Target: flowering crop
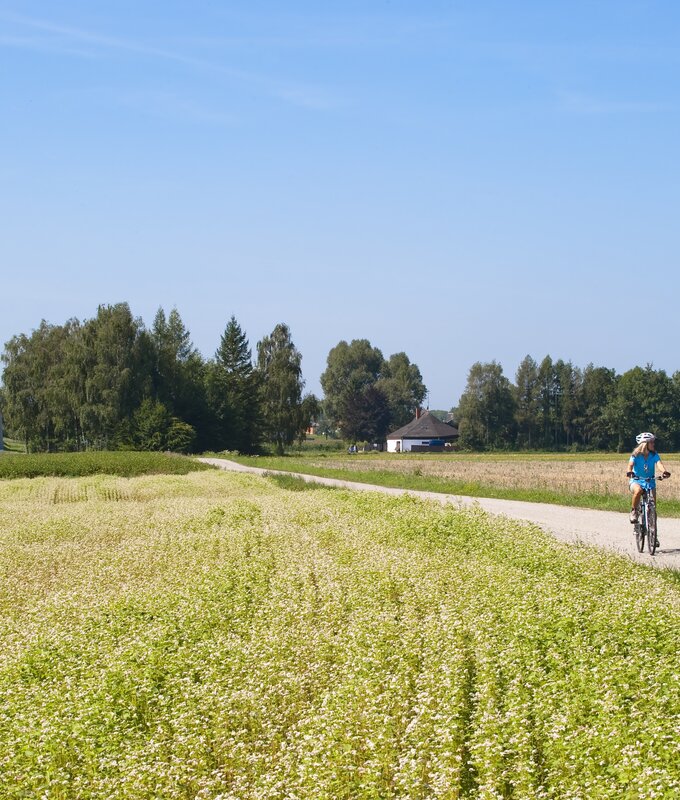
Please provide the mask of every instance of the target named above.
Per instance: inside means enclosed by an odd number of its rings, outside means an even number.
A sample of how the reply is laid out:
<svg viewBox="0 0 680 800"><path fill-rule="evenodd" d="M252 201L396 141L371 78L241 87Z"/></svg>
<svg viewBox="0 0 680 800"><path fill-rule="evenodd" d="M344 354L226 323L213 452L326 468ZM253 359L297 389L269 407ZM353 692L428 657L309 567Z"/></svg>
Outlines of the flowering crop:
<svg viewBox="0 0 680 800"><path fill-rule="evenodd" d="M293 492L249 475L204 472L184 476L18 480L0 484L0 798L194 798L198 800L390 798L671 798L680 795L680 592L661 575L591 548L562 546L529 525L414 500L340 491Z"/></svg>

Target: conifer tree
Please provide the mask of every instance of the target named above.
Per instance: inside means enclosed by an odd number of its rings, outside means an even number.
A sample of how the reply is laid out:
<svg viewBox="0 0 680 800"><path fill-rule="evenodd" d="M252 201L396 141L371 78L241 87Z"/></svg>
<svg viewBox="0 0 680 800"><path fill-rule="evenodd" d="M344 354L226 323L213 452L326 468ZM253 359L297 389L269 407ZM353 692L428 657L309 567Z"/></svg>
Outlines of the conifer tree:
<svg viewBox="0 0 680 800"><path fill-rule="evenodd" d="M252 355L246 335L233 314L223 333L208 374L208 398L214 418L214 433L219 449L233 449L242 452L252 452L257 448L260 434L260 413L258 376L252 366Z"/></svg>

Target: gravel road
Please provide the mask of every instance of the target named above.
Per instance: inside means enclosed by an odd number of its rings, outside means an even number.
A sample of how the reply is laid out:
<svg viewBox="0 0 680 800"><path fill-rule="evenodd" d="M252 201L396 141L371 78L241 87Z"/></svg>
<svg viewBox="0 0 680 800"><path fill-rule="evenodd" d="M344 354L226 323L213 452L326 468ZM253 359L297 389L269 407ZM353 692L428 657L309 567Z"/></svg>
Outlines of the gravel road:
<svg viewBox="0 0 680 800"><path fill-rule="evenodd" d="M484 498L474 498L431 492L391 488L356 482L245 466L226 459L210 458L198 459L225 470L261 474L265 473L294 475L305 480L331 486L396 495L408 494L444 504L452 504L462 507L477 505L489 513L530 522L550 533L560 540L571 543L583 543L603 547L628 556L639 562L653 566L680 569L680 519L674 518L663 519L662 506L659 524L659 537L661 545L655 556L637 552L633 528L626 515L621 513L530 502Z"/></svg>

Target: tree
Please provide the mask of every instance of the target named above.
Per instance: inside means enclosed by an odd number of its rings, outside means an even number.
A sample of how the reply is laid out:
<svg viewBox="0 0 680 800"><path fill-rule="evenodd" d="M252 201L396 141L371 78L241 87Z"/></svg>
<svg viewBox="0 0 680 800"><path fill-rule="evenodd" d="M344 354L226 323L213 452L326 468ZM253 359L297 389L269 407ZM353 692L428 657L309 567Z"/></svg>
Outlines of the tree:
<svg viewBox="0 0 680 800"><path fill-rule="evenodd" d="M280 322L270 334L257 343L257 367L260 383L260 396L264 433L268 441L274 444L278 453L282 455L285 446L291 445L299 436L303 424L302 391L304 384L301 371L301 354L293 344L288 326Z"/></svg>
<svg viewBox="0 0 680 800"><path fill-rule="evenodd" d="M209 412L206 394L206 365L192 342L190 333L184 324L177 309L173 308L166 320L165 312L160 307L156 314L150 335L153 348L153 374L154 396L168 408L173 417L186 422L196 431L200 431L199 443L207 447L211 446L208 433L209 421Z"/></svg>
<svg viewBox="0 0 680 800"><path fill-rule="evenodd" d="M392 417L389 401L385 393L378 384L368 384L355 397L344 423L344 436L352 442L363 441L375 442L384 440L390 428Z"/></svg>
<svg viewBox="0 0 680 800"><path fill-rule="evenodd" d="M321 376L321 384L325 394L324 407L326 413L339 429L343 437L353 442L360 440L372 440L383 438L390 424L391 412L387 391L393 390L395 403L399 403L400 378L399 367L404 367L404 361L398 356L394 364L395 375L384 389L380 384L384 376L385 362L381 350L372 346L367 339L354 340L349 344L343 340L330 351L327 358L327 368ZM410 365L406 363L407 372Z"/></svg>
<svg viewBox="0 0 680 800"><path fill-rule="evenodd" d="M145 335L142 320L133 318L128 303L120 303L113 306L99 306L97 316L83 325L83 352L85 375L85 397L81 412L84 433L91 447L115 447L119 442L122 422L129 420L143 398L149 396L151 389L151 356L148 339Z"/></svg>
<svg viewBox="0 0 680 800"><path fill-rule="evenodd" d="M508 447L514 439L515 427L514 415L515 409L515 401L511 385L498 362L493 361L485 364L477 362L470 369L465 390L460 399L457 411L460 442L463 446L484 449Z"/></svg>
<svg viewBox="0 0 680 800"><path fill-rule="evenodd" d="M345 438L354 442L364 439L373 441L383 439L391 427L398 427L408 422L425 398L427 391L418 368L403 352L393 354L386 362L380 349L373 347L367 339L358 339L351 342L341 341L328 354L326 371L321 375L321 384L325 394L324 411L331 428L337 427Z"/></svg>
<svg viewBox="0 0 680 800"><path fill-rule="evenodd" d="M563 444L569 447L573 442L577 434L576 425L581 410L579 406L582 375L579 369L574 367L571 362L565 362L560 359L555 363L554 368L557 394L556 399L556 411L558 424L556 434L556 444Z"/></svg>
<svg viewBox="0 0 680 800"><path fill-rule="evenodd" d="M316 396L311 393L307 393L302 399L300 407L300 416L298 430L298 440L301 445L306 439L306 431L321 414L321 404Z"/></svg>
<svg viewBox="0 0 680 800"><path fill-rule="evenodd" d="M538 364L531 356L527 355L520 364L515 375L515 391L516 417L518 436L517 440L520 447L532 448L537 446L540 432L538 415L540 405Z"/></svg>
<svg viewBox="0 0 680 800"><path fill-rule="evenodd" d="M553 362L550 356L546 356L539 365L538 377L539 381L539 415L541 431L541 444L546 449L553 449L557 443L560 423L558 405L559 387L558 380Z"/></svg>
<svg viewBox="0 0 680 800"><path fill-rule="evenodd" d="M663 447L663 442L674 443L676 438L677 424L674 383L663 370L655 371L649 363L645 368L636 367L624 373L617 382L617 393L605 410L619 453L631 448L636 433L647 430L653 431L661 441Z"/></svg>
<svg viewBox="0 0 680 800"><path fill-rule="evenodd" d="M376 383L382 375L384 359L380 350L371 346L367 339L354 340L349 344L343 340L330 350L327 359L327 366L320 378L321 385L324 391L324 411L337 425L343 431L347 426L346 421L356 400L367 386Z"/></svg>
<svg viewBox="0 0 680 800"><path fill-rule="evenodd" d="M4 391L4 403L3 412L8 431L16 438L22 438L28 451L39 430L39 402L35 385L35 372L32 360L30 338L23 334L12 337L5 345L2 358L5 367L3 373Z"/></svg>
<svg viewBox="0 0 680 800"><path fill-rule="evenodd" d="M596 367L591 363L583 370L581 386L581 417L578 422L582 440L585 446L601 449L617 445L618 441L613 440L612 429L607 414L607 409L617 396L617 376L615 370L602 367Z"/></svg>
<svg viewBox="0 0 680 800"><path fill-rule="evenodd" d="M390 414L389 424L398 429L412 420L416 409L420 407L427 393L420 371L416 365L411 363L406 353L402 352L391 355L383 365L381 377L375 384L386 397Z"/></svg>
<svg viewBox="0 0 680 800"><path fill-rule="evenodd" d="M167 407L159 401L146 398L132 416L131 422L130 443L134 449L154 451L162 451L167 449L167 435L172 422L172 417Z"/></svg>
<svg viewBox="0 0 680 800"><path fill-rule="evenodd" d="M195 438L195 431L191 425L171 415L169 409L159 401L147 397L134 413L130 421L129 429L125 437L125 444L138 450L159 451L169 450L175 452L185 453L191 451Z"/></svg>
<svg viewBox="0 0 680 800"><path fill-rule="evenodd" d="M215 436L218 448L250 452L256 450L260 437L261 421L258 374L253 368L248 340L233 315L225 329L207 375L207 396L215 421Z"/></svg>
<svg viewBox="0 0 680 800"><path fill-rule="evenodd" d="M5 412L8 426L18 438L23 438L29 450L77 449L79 437L77 407L80 399L73 396L68 379L69 373L68 343L78 326L77 321L71 320L62 326L51 325L44 321L28 336L16 336L6 343L4 353Z"/></svg>

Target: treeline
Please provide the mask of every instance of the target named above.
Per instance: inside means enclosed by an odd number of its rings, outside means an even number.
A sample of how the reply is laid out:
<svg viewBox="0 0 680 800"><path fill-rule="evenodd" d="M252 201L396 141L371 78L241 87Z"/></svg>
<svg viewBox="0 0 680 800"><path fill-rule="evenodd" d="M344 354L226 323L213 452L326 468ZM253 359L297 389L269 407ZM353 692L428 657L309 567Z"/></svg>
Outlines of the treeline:
<svg viewBox="0 0 680 800"><path fill-rule="evenodd" d="M1 403L6 429L11 435L25 442L29 451L56 451L131 448L141 450L170 450L179 452L232 449L247 453L255 451L263 441L271 442L279 451L302 436L319 407L313 395L303 396L301 357L285 324L280 324L258 343L254 361L246 336L233 316L227 324L214 357L206 360L198 353L178 312L158 310L150 330L132 314L127 303L100 306L95 317L84 322L73 319L60 326L43 322L29 335L14 336L5 346L2 358L4 367Z"/></svg>
<svg viewBox="0 0 680 800"><path fill-rule="evenodd" d="M192 344L190 334L175 308L168 315L160 308L150 328L132 314L127 303L99 306L96 316L83 322L73 319L60 326L43 322L30 335L20 334L6 343L2 357L4 368L0 402L7 434L23 441L31 452L129 448L143 450L190 452L227 449L255 453L265 442L279 451L301 439L313 419L319 433L354 441L382 441L389 432L409 422L428 394L419 369L403 351L386 357L366 339L343 341L330 350L321 383L325 396L323 402L303 393L302 357L284 323L257 343L254 357L246 335L233 315L227 323L213 358L204 358ZM627 450L640 430L654 430L665 450L680 450L680 371L671 376L648 365L617 374L615 370L590 364L583 369L547 356L539 363L526 355L511 383L498 362L474 363L469 372L466 387L453 414L459 429L461 447L470 449Z"/></svg>
<svg viewBox="0 0 680 800"><path fill-rule="evenodd" d="M475 363L469 371L466 387L454 412L459 429L461 446L474 449L542 449L546 450L587 449L626 451L634 445L634 437L639 431L649 430L655 432L665 450L680 450L680 371L670 375L651 366L637 367L618 375L615 370L590 364L582 369L562 360L553 361L548 355L539 363L527 355L517 369L514 384L505 376L499 362Z"/></svg>
<svg viewBox="0 0 680 800"><path fill-rule="evenodd" d="M132 448L138 450L189 452L228 449L250 454L269 442L278 452L302 438L313 419L322 435L340 435L351 441L380 441L393 429L409 421L427 393L419 370L403 352L386 357L366 340L342 341L329 352L327 366L321 380L326 396L323 405L311 394L303 395L302 358L285 323L278 325L258 343L254 359L245 333L232 315L213 357L205 360L191 342L190 334L175 308L168 315L160 308L150 328L132 314L127 303L99 306L96 316L81 323L75 319L58 326L43 321L30 335L19 334L6 343L2 357L4 369L0 403L8 433L25 442L29 452Z"/></svg>

